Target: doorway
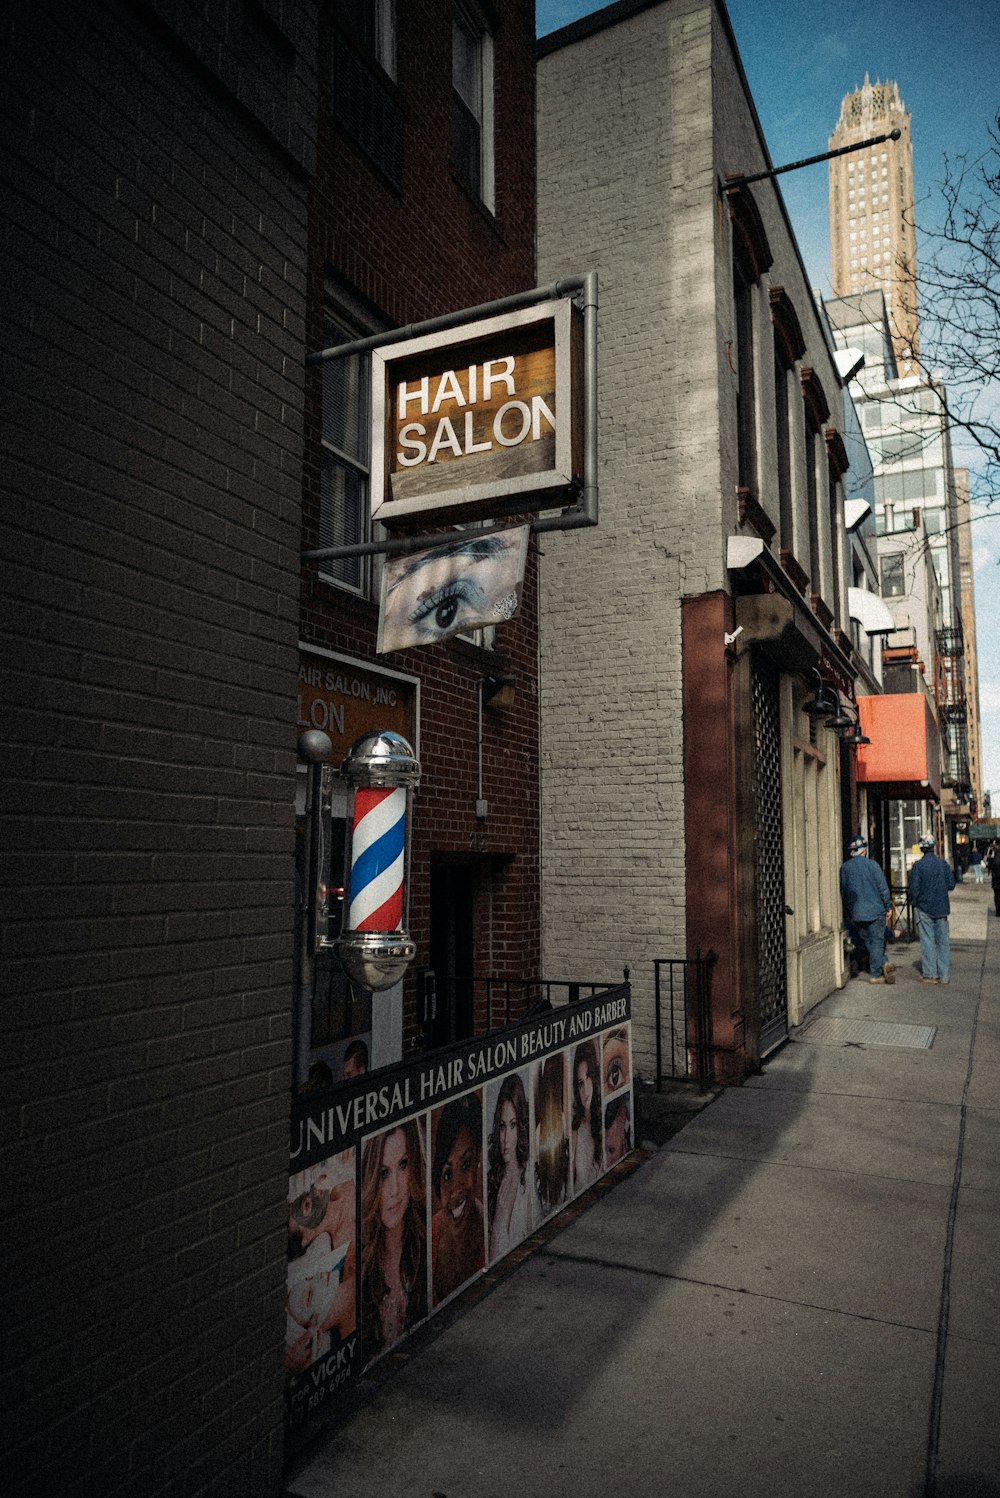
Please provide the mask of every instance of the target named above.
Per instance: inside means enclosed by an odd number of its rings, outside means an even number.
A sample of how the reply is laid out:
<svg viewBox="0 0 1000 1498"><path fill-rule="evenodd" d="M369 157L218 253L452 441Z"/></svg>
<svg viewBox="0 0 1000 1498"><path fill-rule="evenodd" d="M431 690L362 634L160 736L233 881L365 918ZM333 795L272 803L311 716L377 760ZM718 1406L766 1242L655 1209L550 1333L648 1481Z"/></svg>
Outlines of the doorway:
<svg viewBox="0 0 1000 1498"><path fill-rule="evenodd" d="M436 975L436 1011L432 1020L430 1038L432 1046L438 1047L472 1037L475 1033L473 973L475 969L474 913L479 870L472 863L432 863L430 887L430 964Z"/></svg>

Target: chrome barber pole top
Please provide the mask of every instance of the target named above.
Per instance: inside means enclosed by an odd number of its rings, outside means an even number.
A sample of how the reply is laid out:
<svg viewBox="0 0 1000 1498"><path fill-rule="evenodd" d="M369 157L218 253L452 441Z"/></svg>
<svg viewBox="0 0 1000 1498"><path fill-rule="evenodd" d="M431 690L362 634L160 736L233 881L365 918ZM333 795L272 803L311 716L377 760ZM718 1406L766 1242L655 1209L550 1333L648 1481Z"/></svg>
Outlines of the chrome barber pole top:
<svg viewBox="0 0 1000 1498"><path fill-rule="evenodd" d="M349 871L345 899L346 925L335 946L349 978L374 991L389 988L400 981L417 950L406 929L408 906L409 824L413 790L419 783L420 767L408 742L397 733L386 731L366 735L356 741L340 771L354 795L349 815L345 866Z"/></svg>

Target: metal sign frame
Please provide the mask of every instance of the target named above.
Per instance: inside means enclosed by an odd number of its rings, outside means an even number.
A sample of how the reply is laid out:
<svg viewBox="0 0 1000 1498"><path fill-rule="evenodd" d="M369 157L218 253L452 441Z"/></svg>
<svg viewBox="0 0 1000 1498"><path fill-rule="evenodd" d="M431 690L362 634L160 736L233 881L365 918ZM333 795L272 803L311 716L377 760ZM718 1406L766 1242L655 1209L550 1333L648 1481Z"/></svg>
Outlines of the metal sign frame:
<svg viewBox="0 0 1000 1498"><path fill-rule="evenodd" d="M375 350L440 330L451 329L484 318L555 299L571 298L582 311L583 432L583 485L573 485L566 504L558 514L547 513L530 522L532 533L597 526L599 511L598 470L598 274L592 270L582 276L565 278L546 286L410 326L307 354L306 365ZM302 552L301 561L308 562L369 555L394 555L419 550L454 538L454 529L431 534L388 536L368 542L316 548ZM478 533L482 535L509 528L518 521L500 520L494 525L485 524ZM525 492L522 509L541 508L546 496L538 495L538 505L531 503L537 491ZM554 495L548 495L549 509L554 508Z"/></svg>
<svg viewBox="0 0 1000 1498"><path fill-rule="evenodd" d="M574 303L563 297L431 334L371 352L372 452L370 487L371 517L390 524L396 519L415 519L446 512L468 515L515 500L523 507L523 496L568 489L581 474L580 423L576 417L573 386ZM453 401L443 418L433 411L426 421L402 422L395 408L409 369L433 367L434 374L422 376L428 396L431 380L444 383L446 365L472 366L466 377L470 384L481 368L477 401L470 400L463 411L467 438L471 439L474 409L486 406L488 370L500 360L483 356L505 348L504 335L511 335L511 347L517 347L516 334L541 334L540 346L531 352L553 365L553 409L541 406L554 421L554 441L546 444L552 458L547 467L532 469L537 441L518 443L503 434L503 411L514 406L514 437L519 420L524 437L541 397L532 397L532 406L518 396L513 373L498 378L512 398L497 414L487 452L475 451L438 462L428 457L408 471L393 463L393 451L411 428L429 437L431 427L447 421L452 432ZM406 489L412 485L420 490L406 498ZM511 472L497 473L498 460ZM449 371L456 390L455 372Z"/></svg>

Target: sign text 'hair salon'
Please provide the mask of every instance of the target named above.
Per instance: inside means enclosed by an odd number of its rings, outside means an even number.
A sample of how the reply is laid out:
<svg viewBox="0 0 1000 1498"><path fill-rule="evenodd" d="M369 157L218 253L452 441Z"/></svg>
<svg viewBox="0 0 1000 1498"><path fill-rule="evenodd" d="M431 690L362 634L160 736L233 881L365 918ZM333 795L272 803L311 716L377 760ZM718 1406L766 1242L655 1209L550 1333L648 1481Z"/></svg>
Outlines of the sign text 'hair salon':
<svg viewBox="0 0 1000 1498"><path fill-rule="evenodd" d="M487 513L499 503L509 509L517 497L568 488L580 469L579 377L579 315L570 300L558 300L384 347L373 354L372 514L383 521L434 512L438 519Z"/></svg>

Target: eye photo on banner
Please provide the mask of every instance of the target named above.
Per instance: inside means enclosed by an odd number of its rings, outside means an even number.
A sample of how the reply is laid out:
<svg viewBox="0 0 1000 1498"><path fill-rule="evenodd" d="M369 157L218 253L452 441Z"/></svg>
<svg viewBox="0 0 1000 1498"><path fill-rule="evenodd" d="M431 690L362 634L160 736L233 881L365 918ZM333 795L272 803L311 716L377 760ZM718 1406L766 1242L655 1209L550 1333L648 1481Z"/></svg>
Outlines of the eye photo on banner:
<svg viewBox="0 0 1000 1498"><path fill-rule="evenodd" d="M454 634L504 622L514 617L520 607L529 532L529 526L483 535L473 531L459 533L454 541L387 560L383 569L377 647L378 653L440 642Z"/></svg>

